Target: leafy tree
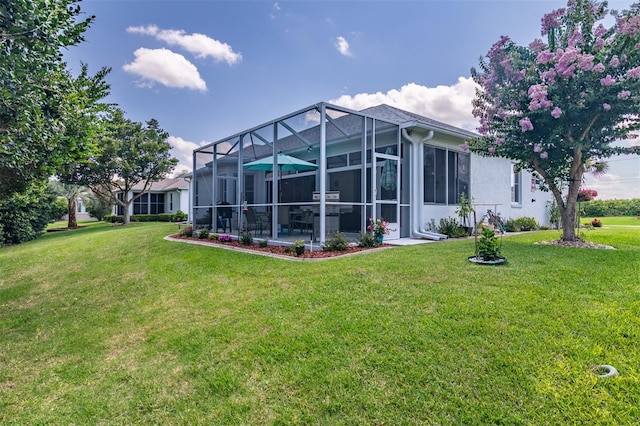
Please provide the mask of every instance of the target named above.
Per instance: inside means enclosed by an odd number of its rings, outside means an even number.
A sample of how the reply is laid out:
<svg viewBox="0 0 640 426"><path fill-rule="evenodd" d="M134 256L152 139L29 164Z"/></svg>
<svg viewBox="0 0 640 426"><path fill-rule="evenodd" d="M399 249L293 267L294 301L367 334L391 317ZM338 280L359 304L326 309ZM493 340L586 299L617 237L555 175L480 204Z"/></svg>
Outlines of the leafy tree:
<svg viewBox="0 0 640 426"><path fill-rule="evenodd" d="M474 102L474 115L480 119L479 137L468 142L471 150L482 155L505 157L514 160L519 167L536 173L542 178L544 187L552 191L562 219L564 240L575 241L576 202L584 173L596 162L616 154L640 152L638 147L625 148L612 146L613 141L634 137L633 131L640 129L640 3L635 3L628 11L608 12L607 3L587 0L570 0L565 8L551 12L542 19L542 35L547 37L547 42L537 39L527 46L518 46L506 36L492 46L485 58L480 58L480 70L471 70L474 81L479 85ZM610 13L615 19L615 25L607 29L601 21Z"/></svg>
<svg viewBox="0 0 640 426"><path fill-rule="evenodd" d="M74 106L74 97L69 95L70 75L66 72L61 49L83 42L83 33L94 18L80 19L80 8L75 0L12 0L0 2L0 106L0 197L6 197L15 192L26 191L34 180L44 181L57 171L57 167L75 157L83 148L75 139L61 137L69 124L68 113Z"/></svg>
<svg viewBox="0 0 640 426"><path fill-rule="evenodd" d="M171 145L167 142L168 134L160 128L157 120L153 119L147 121L145 125L126 119L122 110L115 109L105 123L105 130L99 141L100 151L80 173L82 179L77 180L88 186L97 194L124 208L124 223L128 224L130 220L129 206L137 199L149 190L151 184L164 178L174 169L179 161L170 155ZM143 188L137 189L138 193L134 196L131 190L141 182ZM116 196L122 194L121 199Z"/></svg>

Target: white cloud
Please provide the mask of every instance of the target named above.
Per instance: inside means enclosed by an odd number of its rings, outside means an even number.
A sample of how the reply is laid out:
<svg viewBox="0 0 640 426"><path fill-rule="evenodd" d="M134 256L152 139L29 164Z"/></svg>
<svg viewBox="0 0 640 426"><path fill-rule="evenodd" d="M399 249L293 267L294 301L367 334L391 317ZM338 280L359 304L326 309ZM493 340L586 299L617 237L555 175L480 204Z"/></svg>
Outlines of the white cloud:
<svg viewBox="0 0 640 426"><path fill-rule="evenodd" d="M134 53L135 57L134 61L123 66L123 70L140 76L143 79L138 83L143 87L152 87L155 82L160 83L168 87L185 88L203 91L207 89L205 81L201 78L197 68L183 56L166 49L155 49L139 48Z"/></svg>
<svg viewBox="0 0 640 426"><path fill-rule="evenodd" d="M337 50L344 56L352 56L352 55L348 41L343 37L342 36L338 36L335 43L334 44Z"/></svg>
<svg viewBox="0 0 640 426"><path fill-rule="evenodd" d="M188 34L183 30L167 29L169 30L160 29L154 25L131 27L126 28L128 32L152 36L159 40L164 42L171 46L178 46L192 54L198 58L204 58L209 57L213 58L215 62L225 62L230 65L236 64L242 60L242 55L233 51L232 47L226 43L221 42L206 35L198 33Z"/></svg>
<svg viewBox="0 0 640 426"><path fill-rule="evenodd" d="M475 95L476 85L471 78L459 77L457 83L452 86L439 86L432 88L412 83L402 86L399 90L393 89L385 93L379 92L371 94L367 93L357 94L353 96L345 95L328 102L356 110L359 110L384 103L389 105L462 128L473 131L478 127L478 121L472 114L471 102Z"/></svg>
<svg viewBox="0 0 640 426"><path fill-rule="evenodd" d="M185 170L192 171L193 165L193 150L204 144L204 141L199 145L193 142L188 141L178 136L170 136L166 139L172 147L171 151L174 157L178 159L180 164L174 169L182 171Z"/></svg>

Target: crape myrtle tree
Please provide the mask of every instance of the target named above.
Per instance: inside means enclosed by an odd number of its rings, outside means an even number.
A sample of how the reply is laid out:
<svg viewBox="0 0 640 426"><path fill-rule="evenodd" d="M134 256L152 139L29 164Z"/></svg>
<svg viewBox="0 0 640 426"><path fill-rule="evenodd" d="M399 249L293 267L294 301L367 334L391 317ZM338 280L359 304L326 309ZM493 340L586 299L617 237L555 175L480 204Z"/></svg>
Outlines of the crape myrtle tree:
<svg viewBox="0 0 640 426"><path fill-rule="evenodd" d="M473 80L479 85L473 104L473 114L480 120L479 137L467 142L471 150L482 155L509 158L520 168L535 172L542 180L542 187L552 192L558 206L563 226L562 240L576 241L576 203L584 173L593 163L617 154L640 152L637 146L625 148L613 146L613 141L633 138L640 127L640 2L621 12L609 11L606 3L586 0L570 0L565 8L556 10L542 17L542 36L546 36L547 42L537 39L527 46L518 46L507 37L502 37L480 61L479 70L472 69ZM603 20L609 13L614 19L611 28L605 27Z"/></svg>
<svg viewBox="0 0 640 426"><path fill-rule="evenodd" d="M130 220L129 205L148 191L152 183L163 179L174 169L178 162L170 153L172 146L167 142L168 133L161 129L157 120L152 119L143 124L126 119L121 109L113 109L104 119L102 134L98 139L98 154L93 157L88 164L82 166L78 169L79 177L78 182L91 188L96 195L109 200L114 204L124 208L124 224L128 224ZM137 188L135 196L131 190L141 182L143 187Z"/></svg>

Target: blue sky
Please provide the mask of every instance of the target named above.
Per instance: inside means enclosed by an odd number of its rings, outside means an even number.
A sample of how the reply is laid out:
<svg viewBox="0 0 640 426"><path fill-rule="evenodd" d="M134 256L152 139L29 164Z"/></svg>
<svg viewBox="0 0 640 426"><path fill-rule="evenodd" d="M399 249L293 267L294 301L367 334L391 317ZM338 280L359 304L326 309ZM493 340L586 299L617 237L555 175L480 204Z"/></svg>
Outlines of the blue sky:
<svg viewBox="0 0 640 426"><path fill-rule="evenodd" d="M181 161L178 170L190 169L192 150L199 145L214 141L318 102L325 101L356 109L386 103L470 130L477 128L469 105L475 91L469 71L501 35L509 35L516 43L525 45L540 35L540 17L567 4L561 0L324 1L110 0L85 0L80 4L84 13L97 16L82 44L67 51L66 59L71 69L78 70L82 61L94 72L104 65L113 68L107 80L112 85L109 101L119 104L130 119L142 122L154 117L169 134L175 156ZM588 178L587 186L597 190L602 198L640 198L640 157L611 158L609 173L597 179ZM614 0L609 2L612 9L626 9L633 1ZM638 140L626 143L640 144Z"/></svg>

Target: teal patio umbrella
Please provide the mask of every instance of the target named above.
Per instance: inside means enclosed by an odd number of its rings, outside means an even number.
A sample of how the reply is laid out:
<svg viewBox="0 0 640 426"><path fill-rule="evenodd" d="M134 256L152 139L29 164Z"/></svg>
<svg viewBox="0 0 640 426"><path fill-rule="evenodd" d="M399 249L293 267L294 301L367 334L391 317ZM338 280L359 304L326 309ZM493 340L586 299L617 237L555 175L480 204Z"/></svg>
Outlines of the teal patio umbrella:
<svg viewBox="0 0 640 426"><path fill-rule="evenodd" d="M279 171L298 171L298 172L315 170L319 167L318 165L281 153L277 155L277 165ZM273 156L268 156L243 165L244 168L251 170L273 171Z"/></svg>

